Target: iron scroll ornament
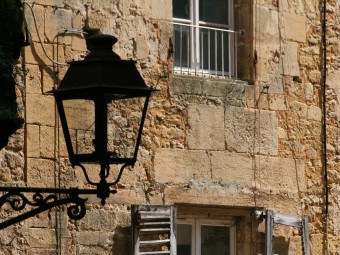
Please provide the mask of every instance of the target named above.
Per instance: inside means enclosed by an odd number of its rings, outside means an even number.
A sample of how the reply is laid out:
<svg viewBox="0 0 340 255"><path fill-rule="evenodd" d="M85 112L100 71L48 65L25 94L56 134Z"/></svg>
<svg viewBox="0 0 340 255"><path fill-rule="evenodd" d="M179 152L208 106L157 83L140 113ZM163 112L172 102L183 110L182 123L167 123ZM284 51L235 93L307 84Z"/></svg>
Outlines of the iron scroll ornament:
<svg viewBox="0 0 340 255"><path fill-rule="evenodd" d="M0 223L0 229L3 229L14 224L34 216L40 213L51 209L58 206L68 204L67 213L70 219L75 220L80 220L85 216L86 212L85 202L88 200L79 196L82 195L97 195L97 197L101 199L101 204L104 205L106 198L108 198L110 194L114 194L118 192L110 187L115 185L120 181L123 171L130 164L124 164L120 169L117 177L114 182L107 182L106 180L109 176L110 170L108 165L102 165L100 173L100 181L96 183L90 180L84 166L78 163L77 166L81 167L87 181L90 185L97 186L97 189L89 189L67 188L63 189L55 188L14 187L0 187L0 192L3 193L0 198L0 209L6 205L7 203L13 211L21 211L30 206L31 210L26 211L19 215L4 221Z"/></svg>

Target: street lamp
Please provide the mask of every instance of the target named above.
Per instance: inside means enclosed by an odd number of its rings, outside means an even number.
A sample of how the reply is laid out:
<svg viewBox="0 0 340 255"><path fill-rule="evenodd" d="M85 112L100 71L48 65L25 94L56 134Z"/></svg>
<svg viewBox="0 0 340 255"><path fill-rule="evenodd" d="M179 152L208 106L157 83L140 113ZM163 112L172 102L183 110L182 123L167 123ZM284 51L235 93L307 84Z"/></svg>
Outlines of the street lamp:
<svg viewBox="0 0 340 255"><path fill-rule="evenodd" d="M83 61L73 61L57 89L51 91L55 98L65 139L70 161L73 167L78 166L82 169L88 184L96 186L96 189L80 189L76 188L68 189L22 188L0 187L0 191L6 192L0 199L0 207L6 203L10 204L14 210L22 210L27 204L36 208L29 213L25 213L0 224L0 229L61 204L72 204L68 209L68 216L73 219L81 219L85 214L85 199L80 198L78 194L95 194L101 199L101 203L105 205L105 199L117 191L109 188L118 183L125 167L135 165L148 104L151 93L157 90L147 86L136 68L134 60L121 60L119 56L111 50L117 39L110 35L95 35L88 38L87 42L89 46L90 52ZM90 180L87 170L83 165L88 163L100 165L99 176L101 181L97 182ZM122 164L122 168L115 175L115 181L108 182L108 177L112 174L110 170L110 164ZM23 193L34 193L31 202ZM44 198L43 193L55 193ZM64 194L64 199L55 194Z"/></svg>

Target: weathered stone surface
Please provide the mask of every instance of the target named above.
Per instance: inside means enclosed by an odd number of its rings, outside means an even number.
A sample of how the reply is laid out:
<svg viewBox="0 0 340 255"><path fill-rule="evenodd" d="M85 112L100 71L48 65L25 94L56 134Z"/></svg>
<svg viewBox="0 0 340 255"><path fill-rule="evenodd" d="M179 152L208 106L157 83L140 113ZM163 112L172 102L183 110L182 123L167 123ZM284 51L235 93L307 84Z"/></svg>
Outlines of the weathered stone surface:
<svg viewBox="0 0 340 255"><path fill-rule="evenodd" d="M242 188L235 184L231 184L225 185L214 182L208 180L206 181L191 181L188 185L184 187L178 186L166 186L164 190L164 197L168 204L185 203L190 200L190 204L207 205L211 205L236 206L243 206L241 205L254 206L254 200L253 195L250 190L246 190L242 193Z"/></svg>
<svg viewBox="0 0 340 255"><path fill-rule="evenodd" d="M97 246L104 247L109 245L112 244L112 233L104 231L81 231L83 232L78 232L76 235L75 241L81 245L92 246Z"/></svg>
<svg viewBox="0 0 340 255"><path fill-rule="evenodd" d="M28 245L32 248L56 248L57 243L56 242L56 233L54 229L44 228L28 228L27 239Z"/></svg>
<svg viewBox="0 0 340 255"><path fill-rule="evenodd" d="M300 117L304 117L303 118L307 117L307 105L297 101L293 101L292 103L291 101L290 108L291 110Z"/></svg>
<svg viewBox="0 0 340 255"><path fill-rule="evenodd" d="M211 162L212 176L212 180L222 184L237 185L235 186L246 187L251 188L253 184L254 174L253 166L253 162L252 158L247 155L238 154L234 153L222 152L210 152Z"/></svg>
<svg viewBox="0 0 340 255"><path fill-rule="evenodd" d="M45 11L45 20L48 20L48 22L45 22L45 29L46 39L50 42L55 42L57 35L58 37L58 33L62 31L62 29L71 29L72 27L72 19L74 15L72 11L59 8L47 7ZM61 35L60 39L65 43L70 44L71 38L67 36L62 37Z"/></svg>
<svg viewBox="0 0 340 255"><path fill-rule="evenodd" d="M321 122L322 118L322 112L320 107L313 105L312 105L308 107L307 114L307 119L312 120L318 121Z"/></svg>
<svg viewBox="0 0 340 255"><path fill-rule="evenodd" d="M31 96L27 98L26 107L27 105L27 123L34 124L53 126L55 123L55 104L53 96L32 95Z"/></svg>
<svg viewBox="0 0 340 255"><path fill-rule="evenodd" d="M40 155L40 133L39 126L37 125L27 125L27 144L28 142L27 149L27 156L30 157L39 157Z"/></svg>
<svg viewBox="0 0 340 255"><path fill-rule="evenodd" d="M163 20L163 19L171 21L172 19L172 12L168 10L171 10L172 8L172 3L166 0L151 0L149 4L150 4L151 14L151 18Z"/></svg>
<svg viewBox="0 0 340 255"><path fill-rule="evenodd" d="M257 24L255 34L262 35L259 39L261 42L267 45L278 41L279 36L278 25L278 12L267 8L265 7L259 6L258 9L258 15L262 18L258 20L259 23Z"/></svg>
<svg viewBox="0 0 340 255"><path fill-rule="evenodd" d="M229 105L234 105L239 106L243 104L244 93L245 87L247 83L233 80L229 80L209 79L201 77L196 77L180 75L173 76L171 90L176 94L185 94L200 95L218 97L222 97L224 102Z"/></svg>
<svg viewBox="0 0 340 255"><path fill-rule="evenodd" d="M113 230L113 228L117 223L116 224L117 219L117 215L116 213L112 211L108 211L100 209L99 210L93 209L94 210L89 210L86 212L86 216L78 223L77 224L81 230L96 231L107 231L109 232Z"/></svg>
<svg viewBox="0 0 340 255"><path fill-rule="evenodd" d="M54 163L52 160L38 159L32 158L28 158L27 161L27 184L32 187L39 185L39 187L55 187Z"/></svg>
<svg viewBox="0 0 340 255"><path fill-rule="evenodd" d="M277 155L278 147L278 121L275 112L262 110L260 111L237 107L227 107L225 110L225 128L227 149L231 151L242 152L253 152L272 155Z"/></svg>
<svg viewBox="0 0 340 255"><path fill-rule="evenodd" d="M39 42L39 38L36 29L37 27L40 38L41 38L43 42L45 38L45 29L44 25L45 21L45 8L40 5L36 5L32 7L34 14L36 23L35 24L31 9L29 7L25 6L25 19L27 23L28 31L30 31L30 35L32 39L36 42ZM34 1L27 1L27 3L33 4L31 3L36 1Z"/></svg>
<svg viewBox="0 0 340 255"><path fill-rule="evenodd" d="M271 95L270 98L269 105L269 109L273 111L285 111L287 108L285 100L285 97L282 95Z"/></svg>
<svg viewBox="0 0 340 255"><path fill-rule="evenodd" d="M307 20L305 16L303 15L298 15L290 13L284 13L283 16L283 21L285 28L284 33L284 37L285 35L286 39L298 42L305 42L306 40L306 36L307 28L306 24Z"/></svg>
<svg viewBox="0 0 340 255"><path fill-rule="evenodd" d="M189 105L188 108L188 145L189 149L225 150L224 133L224 111L223 107L218 106L200 105Z"/></svg>
<svg viewBox="0 0 340 255"><path fill-rule="evenodd" d="M58 139L57 141L55 134L56 132L54 127L44 126L40 126L40 154L42 158L49 158L53 159L55 155L58 144L57 146Z"/></svg>
<svg viewBox="0 0 340 255"><path fill-rule="evenodd" d="M258 189L263 190L270 190L277 193L284 192L290 192L295 193L302 192L306 191L304 163L304 160L300 159L295 159L283 158L260 156L256 156L256 167L255 169L256 181L258 184Z"/></svg>
<svg viewBox="0 0 340 255"><path fill-rule="evenodd" d="M286 42L284 51L283 55L284 54L282 58L280 58L281 63L280 64L280 73L284 75L299 76L300 76L300 68L298 62L298 43L294 42Z"/></svg>
<svg viewBox="0 0 340 255"><path fill-rule="evenodd" d="M24 48L24 54L26 63L33 64L37 64L47 66L52 64L53 63L50 59L50 58L55 61L62 63L65 63L65 58L64 51L63 47L59 46L57 52L57 46L56 46L52 44L48 44L44 43L43 45L46 51L46 55L45 53L41 45L42 44L32 44L29 46ZM55 54L58 52L58 55Z"/></svg>
<svg viewBox="0 0 340 255"><path fill-rule="evenodd" d="M210 166L209 158L206 152L201 150L190 151L186 150L170 149L158 149L155 154L154 165L155 177L155 181L162 183L187 183L190 179L198 180L207 179L211 179Z"/></svg>
<svg viewBox="0 0 340 255"><path fill-rule="evenodd" d="M29 94L37 94L41 93L41 74L39 66L35 65L27 65L27 70L28 72L26 76L26 84L27 84L26 88L26 92Z"/></svg>

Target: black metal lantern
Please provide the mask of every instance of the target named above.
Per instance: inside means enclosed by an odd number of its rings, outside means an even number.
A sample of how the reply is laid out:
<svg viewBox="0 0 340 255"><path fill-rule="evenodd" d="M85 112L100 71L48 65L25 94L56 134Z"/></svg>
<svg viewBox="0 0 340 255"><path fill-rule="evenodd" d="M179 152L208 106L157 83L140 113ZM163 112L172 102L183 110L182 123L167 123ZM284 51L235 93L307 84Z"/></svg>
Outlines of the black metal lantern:
<svg viewBox="0 0 340 255"><path fill-rule="evenodd" d="M97 189L22 187L0 187L0 192L5 192L0 197L0 208L5 204L9 204L16 211L22 211L29 205L32 209L0 223L0 229L4 228L42 212L63 204L69 204L67 211L70 218L77 220L85 216L86 210L85 204L86 200L78 195L95 194L101 199L101 203L105 205L105 199L117 191L110 188L119 182L124 168L135 164L150 95L156 90L147 86L136 68L134 61L121 60L119 56L112 51L112 46L118 40L114 37L109 35L95 35L87 39L91 51L83 61L72 61L64 78L56 90L51 91L54 95L59 113L71 164L75 166L80 166L88 183ZM83 163L94 163L100 165L99 182L91 181ZM122 164L113 181L108 181L110 174L110 164Z"/></svg>
<svg viewBox="0 0 340 255"><path fill-rule="evenodd" d="M88 38L88 43L91 51L84 60L71 62L68 70L58 89L51 91L54 95L59 113L70 160L73 166L77 165L81 166L88 180L87 174L81 163L96 163L101 165L101 180L100 185L105 186L110 164L124 164L115 183L119 181L124 166L135 164L142 131L150 95L155 89L148 87L137 70L134 60L121 60L119 56L112 51L113 44L117 42L116 38L110 35L96 35ZM104 194L97 194L103 198L107 197L108 187L104 187ZM90 180L87 181L92 184Z"/></svg>

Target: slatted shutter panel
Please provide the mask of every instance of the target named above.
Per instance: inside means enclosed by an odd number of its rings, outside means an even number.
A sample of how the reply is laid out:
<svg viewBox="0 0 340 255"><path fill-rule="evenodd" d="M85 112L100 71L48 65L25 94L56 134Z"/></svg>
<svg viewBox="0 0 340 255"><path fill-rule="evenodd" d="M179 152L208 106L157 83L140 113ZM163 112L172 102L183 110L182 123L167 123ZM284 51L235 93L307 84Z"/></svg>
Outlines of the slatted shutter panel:
<svg viewBox="0 0 340 255"><path fill-rule="evenodd" d="M268 210L265 212L266 226L265 230L266 234L266 246L265 255L274 255L273 248L273 230L274 224L279 224L288 226L297 227L302 229L302 243L303 255L310 255L309 231L308 222L308 216L299 216L286 214L278 213Z"/></svg>
<svg viewBox="0 0 340 255"><path fill-rule="evenodd" d="M176 255L176 208L172 206L138 205L133 205L131 211L134 251L134 255L159 255L163 254Z"/></svg>

